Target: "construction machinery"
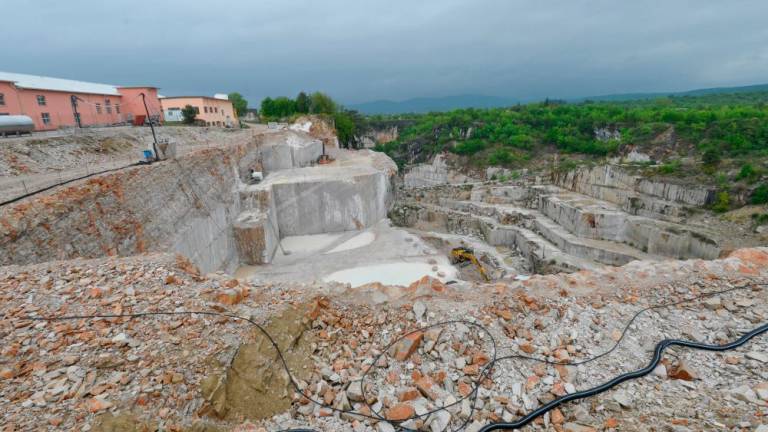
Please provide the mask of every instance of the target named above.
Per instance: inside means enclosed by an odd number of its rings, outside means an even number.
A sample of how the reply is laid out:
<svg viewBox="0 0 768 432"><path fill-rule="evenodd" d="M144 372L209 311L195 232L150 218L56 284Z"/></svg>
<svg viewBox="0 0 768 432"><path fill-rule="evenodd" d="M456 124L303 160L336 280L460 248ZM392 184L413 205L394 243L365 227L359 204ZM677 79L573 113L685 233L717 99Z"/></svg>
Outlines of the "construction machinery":
<svg viewBox="0 0 768 432"><path fill-rule="evenodd" d="M477 267L479 272L482 276L485 281L490 281L490 279L482 265L475 255L473 250L469 248L463 247L458 247L451 250L451 262L454 264L469 262Z"/></svg>

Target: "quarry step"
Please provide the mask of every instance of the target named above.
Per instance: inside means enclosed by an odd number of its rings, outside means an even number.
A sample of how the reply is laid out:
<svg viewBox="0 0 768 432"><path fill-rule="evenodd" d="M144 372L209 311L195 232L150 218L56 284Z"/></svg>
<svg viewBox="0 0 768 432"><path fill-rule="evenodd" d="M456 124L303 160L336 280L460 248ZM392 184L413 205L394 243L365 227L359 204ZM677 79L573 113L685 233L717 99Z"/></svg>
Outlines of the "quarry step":
<svg viewBox="0 0 768 432"><path fill-rule="evenodd" d="M483 214L491 215L502 225L508 225L512 222L520 223L539 235L565 253L584 259L610 265L622 265L634 260L655 260L661 257L645 253L628 245L612 241L580 237L571 233L562 226L537 210L517 207L509 204L495 204L477 203L469 201L445 201L450 208L483 210Z"/></svg>

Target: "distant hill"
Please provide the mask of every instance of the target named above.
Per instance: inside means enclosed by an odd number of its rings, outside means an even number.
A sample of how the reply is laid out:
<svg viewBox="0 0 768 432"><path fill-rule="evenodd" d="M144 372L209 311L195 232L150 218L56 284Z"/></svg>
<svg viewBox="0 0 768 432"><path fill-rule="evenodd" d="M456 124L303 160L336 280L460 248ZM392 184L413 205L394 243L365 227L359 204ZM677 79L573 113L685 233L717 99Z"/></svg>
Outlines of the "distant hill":
<svg viewBox="0 0 768 432"><path fill-rule="evenodd" d="M456 95L443 97L415 98L401 101L381 100L351 105L347 107L368 114L392 114L438 112L464 108L492 108L510 106L520 103L527 103L532 101L503 97L476 95ZM678 92L658 92L613 94L565 99L567 102L600 101L625 101L654 99L671 96L677 97L694 96L702 96L718 94L730 94L768 92L768 84L746 86L709 88Z"/></svg>
<svg viewBox="0 0 768 432"><path fill-rule="evenodd" d="M747 93L768 92L768 84L753 85L734 87L722 87L698 89L680 92L663 92L635 93L615 94L568 99L569 102L581 102L586 100L597 101L624 101L639 100L654 99L671 96L678 97L690 97L711 95L718 94L730 94Z"/></svg>
<svg viewBox="0 0 768 432"><path fill-rule="evenodd" d="M509 98L480 95L456 95L452 96L425 98L414 98L401 101L381 100L357 104L349 105L348 108L356 110L366 114L387 114L410 113L424 113L434 111L448 111L461 108L493 108L514 105L520 101Z"/></svg>

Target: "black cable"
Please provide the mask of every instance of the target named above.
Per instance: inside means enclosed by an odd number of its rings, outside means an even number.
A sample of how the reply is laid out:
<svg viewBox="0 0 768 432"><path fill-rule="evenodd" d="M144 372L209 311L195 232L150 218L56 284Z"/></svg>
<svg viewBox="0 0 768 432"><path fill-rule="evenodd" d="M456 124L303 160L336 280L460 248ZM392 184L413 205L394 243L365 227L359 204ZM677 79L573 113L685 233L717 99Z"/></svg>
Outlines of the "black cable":
<svg viewBox="0 0 768 432"><path fill-rule="evenodd" d="M567 402L590 397L604 392L626 381L643 377L651 373L659 363L663 353L669 346L678 346L708 351L725 351L737 348L745 344L752 338L768 331L768 323L767 323L745 334L735 341L722 345L711 345L679 339L664 339L656 345L651 362L644 368L620 375L604 383L592 388L560 397L540 407L514 422L500 422L489 424L482 428L479 432L485 432L497 430L512 430L524 427L540 416Z"/></svg>
<svg viewBox="0 0 768 432"><path fill-rule="evenodd" d="M135 166L141 165L141 163L135 163L124 166L100 171L88 174L87 175L63 181L59 183L55 184L21 195L9 200L0 203L0 207L17 202L28 197L32 196L57 187L73 182L85 179L93 176L115 171L123 170L123 169Z"/></svg>
<svg viewBox="0 0 768 432"><path fill-rule="evenodd" d="M470 395L463 397L453 404L407 419L399 421L387 420L371 409L372 415L368 415L349 410L341 410L315 400L305 394L300 388L289 368L282 351L269 333L259 324L248 318L225 313L201 311L161 312L147 312L128 314L109 314L79 315L55 317L41 317L29 316L20 318L39 321L56 321L63 320L113 318L139 318L152 316L197 315L218 316L245 321L256 327L269 341L277 353L282 365L288 376L294 389L305 398L316 405L341 413L347 413L378 421L385 420L397 425L408 420L419 418L455 405L472 395L471 409L474 413L480 383L488 377L494 365L502 360L521 359L550 364L569 365L579 365L594 361L615 351L624 338L633 322L643 313L653 309L670 307L712 296L750 288L746 285L702 294L695 297L674 302L649 306L635 313L625 326L620 337L609 350L590 358L579 362L566 363L554 362L544 359L519 355L512 355L496 358L496 342L491 333L482 325L464 320L456 320L437 323L414 330L403 335L393 341L375 357L373 364L387 352L390 347L409 335L439 326L459 323L479 328L488 335L494 348L493 356L480 373ZM607 382L593 388L560 397L538 408L514 422L500 422L487 425L480 431L484 432L503 429L517 429L528 424L538 417L567 402L592 396L604 392L625 381L645 376L657 366L665 349L674 345L709 351L726 351L743 345L756 336L768 331L768 324L764 324L744 335L736 341L723 345L709 345L697 342L677 339L665 339L656 345L653 358L650 364L643 369L623 374ZM365 397L365 380L370 368L364 372L360 381L365 403L370 408ZM288 429L283 432L317 432L312 429ZM471 414L457 430L462 430L472 418ZM411 430L398 426L403 430Z"/></svg>

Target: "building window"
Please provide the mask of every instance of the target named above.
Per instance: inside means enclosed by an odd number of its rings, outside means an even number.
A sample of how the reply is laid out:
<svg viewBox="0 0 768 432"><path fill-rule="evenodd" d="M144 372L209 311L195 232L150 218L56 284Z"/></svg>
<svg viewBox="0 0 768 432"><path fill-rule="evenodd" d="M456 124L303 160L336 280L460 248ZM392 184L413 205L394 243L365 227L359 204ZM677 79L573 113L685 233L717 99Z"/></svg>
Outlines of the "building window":
<svg viewBox="0 0 768 432"><path fill-rule="evenodd" d="M96 109L96 113L99 114L101 114L101 104L97 103L95 105Z"/></svg>
<svg viewBox="0 0 768 432"><path fill-rule="evenodd" d="M118 104L115 105L115 110L116 114L120 114L120 105Z"/></svg>
<svg viewBox="0 0 768 432"><path fill-rule="evenodd" d="M214 110L217 114L218 112L218 107L214 107Z"/></svg>
<svg viewBox="0 0 768 432"><path fill-rule="evenodd" d="M50 114L48 113L41 113L41 115L42 121L44 125L48 125L51 123Z"/></svg>
<svg viewBox="0 0 768 432"><path fill-rule="evenodd" d="M105 99L105 104L106 112L107 114L111 114L112 110L111 103L109 99L107 99L106 101Z"/></svg>
<svg viewBox="0 0 768 432"><path fill-rule="evenodd" d="M200 114L200 110L199 107L196 106L194 107L196 114Z"/></svg>
<svg viewBox="0 0 768 432"><path fill-rule="evenodd" d="M0 93L0 105L5 105L4 94L2 93Z"/></svg>
<svg viewBox="0 0 768 432"><path fill-rule="evenodd" d="M46 104L46 97L43 95L37 95L37 101L38 105L43 106L47 105Z"/></svg>

